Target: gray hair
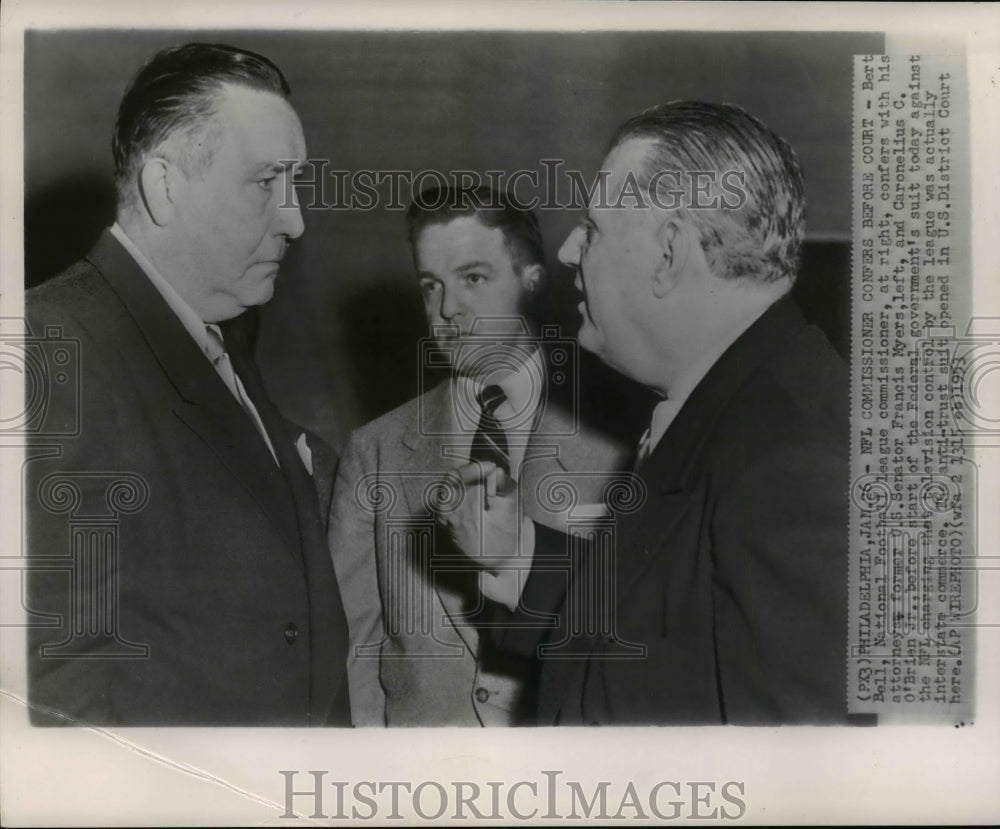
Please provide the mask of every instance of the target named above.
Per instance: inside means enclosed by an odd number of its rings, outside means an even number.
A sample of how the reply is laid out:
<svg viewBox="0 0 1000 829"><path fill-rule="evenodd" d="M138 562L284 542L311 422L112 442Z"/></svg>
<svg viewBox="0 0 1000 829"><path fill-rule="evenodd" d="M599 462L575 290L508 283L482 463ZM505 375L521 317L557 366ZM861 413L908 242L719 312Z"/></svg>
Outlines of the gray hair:
<svg viewBox="0 0 1000 829"><path fill-rule="evenodd" d="M790 145L749 113L735 105L676 100L652 107L622 123L611 142L612 149L631 139L652 139L655 147L646 160L642 174L654 198L681 190L690 196L693 174L704 174L712 184L708 206L687 203L676 205L678 216L691 222L699 231L708 263L718 277L768 283L797 276L804 233L805 198L803 176L796 156ZM664 171L674 174L668 183ZM727 175L729 188L722 182Z"/></svg>

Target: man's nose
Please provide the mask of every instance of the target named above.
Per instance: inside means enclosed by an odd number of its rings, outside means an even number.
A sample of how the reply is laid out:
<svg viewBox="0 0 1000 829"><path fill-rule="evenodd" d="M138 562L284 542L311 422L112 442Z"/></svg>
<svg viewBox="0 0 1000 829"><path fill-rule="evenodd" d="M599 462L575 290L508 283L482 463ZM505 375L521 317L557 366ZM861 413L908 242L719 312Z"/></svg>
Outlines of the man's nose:
<svg viewBox="0 0 1000 829"><path fill-rule="evenodd" d="M558 258L564 265L571 266L575 266L579 265L581 247L584 236L584 229L580 226L576 226L568 235L564 241L558 252Z"/></svg>
<svg viewBox="0 0 1000 829"><path fill-rule="evenodd" d="M304 222L298 199L293 186L284 203L278 205L275 227L276 227L276 234L285 236L290 239L295 239L301 236L305 229Z"/></svg>
<svg viewBox="0 0 1000 829"><path fill-rule="evenodd" d="M461 312L461 305L456 291L442 286L441 295L440 316L446 321L450 321Z"/></svg>

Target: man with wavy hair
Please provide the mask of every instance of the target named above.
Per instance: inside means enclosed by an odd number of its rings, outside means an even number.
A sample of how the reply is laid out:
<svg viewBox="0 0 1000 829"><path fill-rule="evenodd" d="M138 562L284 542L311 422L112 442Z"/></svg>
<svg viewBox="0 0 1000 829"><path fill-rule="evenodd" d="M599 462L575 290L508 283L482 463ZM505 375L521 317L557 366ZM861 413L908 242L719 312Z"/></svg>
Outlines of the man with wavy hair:
<svg viewBox="0 0 1000 829"><path fill-rule="evenodd" d="M536 525L531 549L515 548L527 533L510 531L518 516L511 497L493 496L484 511L469 498L460 511L440 517L472 558L505 546L513 562L507 567L483 565L482 591L513 613L500 644L542 657L538 720L542 724L723 724L833 723L846 721L846 637L848 442L848 377L846 367L820 330L806 322L788 295L797 277L805 207L802 173L791 147L738 106L674 101L642 112L619 127L602 166L606 186L596 190L582 222L563 243L559 258L574 270L580 295L581 345L660 396L635 462L645 501L618 520L616 543L604 570L600 550ZM527 631L515 624L547 609L560 611L557 629ZM517 576L531 554L534 562L527 582Z"/></svg>

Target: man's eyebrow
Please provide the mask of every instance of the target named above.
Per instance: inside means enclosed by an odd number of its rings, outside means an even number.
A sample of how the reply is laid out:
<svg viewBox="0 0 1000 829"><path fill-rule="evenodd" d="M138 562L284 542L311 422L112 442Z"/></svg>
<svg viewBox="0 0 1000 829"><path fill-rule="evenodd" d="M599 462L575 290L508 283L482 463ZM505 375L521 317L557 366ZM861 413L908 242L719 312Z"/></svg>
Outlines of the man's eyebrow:
<svg viewBox="0 0 1000 829"><path fill-rule="evenodd" d="M471 261L459 265L452 269L456 272L471 270L494 270L493 264L485 261Z"/></svg>
<svg viewBox="0 0 1000 829"><path fill-rule="evenodd" d="M280 174L293 169L296 173L301 172L301 166L297 160L291 159L289 160L272 161L261 163L254 171L255 176L264 173L271 173Z"/></svg>

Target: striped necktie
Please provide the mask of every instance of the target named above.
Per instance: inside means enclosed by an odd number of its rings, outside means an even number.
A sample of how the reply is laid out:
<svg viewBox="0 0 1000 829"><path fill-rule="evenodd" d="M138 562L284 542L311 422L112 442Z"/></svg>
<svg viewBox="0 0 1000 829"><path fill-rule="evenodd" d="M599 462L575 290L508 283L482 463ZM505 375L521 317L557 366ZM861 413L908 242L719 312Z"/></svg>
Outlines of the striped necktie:
<svg viewBox="0 0 1000 829"><path fill-rule="evenodd" d="M470 461L490 461L503 470L508 477L511 473L509 451L506 435L495 415L496 410L506 399L506 395L498 385L488 385L483 388L476 397L481 409L481 414L470 450Z"/></svg>

